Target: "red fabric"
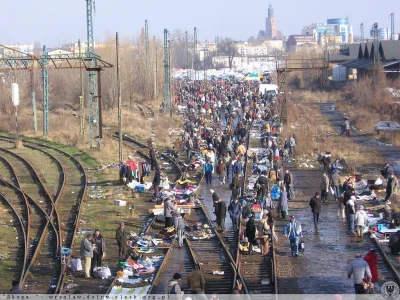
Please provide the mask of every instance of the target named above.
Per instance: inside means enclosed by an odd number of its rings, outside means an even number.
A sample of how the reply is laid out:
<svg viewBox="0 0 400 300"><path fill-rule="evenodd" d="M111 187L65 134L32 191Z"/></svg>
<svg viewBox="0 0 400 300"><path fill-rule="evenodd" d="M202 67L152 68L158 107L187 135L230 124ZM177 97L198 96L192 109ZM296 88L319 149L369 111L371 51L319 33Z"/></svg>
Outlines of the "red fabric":
<svg viewBox="0 0 400 300"><path fill-rule="evenodd" d="M378 269L377 271L378 258L376 254L372 252L369 252L365 257L364 259L368 264L369 265L372 277L371 281L373 282L377 282L378 280Z"/></svg>
<svg viewBox="0 0 400 300"><path fill-rule="evenodd" d="M132 160L128 160L126 163L130 166L131 170L134 171L138 168L137 167L136 163Z"/></svg>

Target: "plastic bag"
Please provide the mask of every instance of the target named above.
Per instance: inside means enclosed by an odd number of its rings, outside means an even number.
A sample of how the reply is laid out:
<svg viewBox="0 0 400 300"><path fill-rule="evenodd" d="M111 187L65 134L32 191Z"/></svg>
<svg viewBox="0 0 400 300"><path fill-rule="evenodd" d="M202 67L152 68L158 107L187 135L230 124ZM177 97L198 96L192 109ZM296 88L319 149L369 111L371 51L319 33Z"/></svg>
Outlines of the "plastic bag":
<svg viewBox="0 0 400 300"><path fill-rule="evenodd" d="M375 181L374 185L378 186L383 184L383 182L381 178L380 177Z"/></svg>
<svg viewBox="0 0 400 300"><path fill-rule="evenodd" d="M111 271L109 267L108 266L104 266L102 267L94 268L93 271L93 273L96 278L106 279L110 277L111 275Z"/></svg>
<svg viewBox="0 0 400 300"><path fill-rule="evenodd" d="M168 189L170 188L170 184L167 176L163 182L162 180L162 188L164 189Z"/></svg>
<svg viewBox="0 0 400 300"><path fill-rule="evenodd" d="M333 196L335 194L333 189L334 188L330 187L330 192Z"/></svg>
<svg viewBox="0 0 400 300"><path fill-rule="evenodd" d="M74 272L82 271L83 270L81 260L80 258L76 258L71 260L71 271Z"/></svg>

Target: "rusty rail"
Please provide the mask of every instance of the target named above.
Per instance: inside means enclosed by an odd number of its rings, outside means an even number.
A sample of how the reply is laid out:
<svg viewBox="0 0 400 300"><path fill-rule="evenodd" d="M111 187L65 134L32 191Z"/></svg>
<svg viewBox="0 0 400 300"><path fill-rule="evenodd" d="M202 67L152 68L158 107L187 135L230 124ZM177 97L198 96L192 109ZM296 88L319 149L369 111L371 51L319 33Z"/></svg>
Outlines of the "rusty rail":
<svg viewBox="0 0 400 300"><path fill-rule="evenodd" d="M2 151L14 157L22 162L29 169L30 169L36 178L40 188L44 191L45 196L44 197L51 201L50 202L51 210L49 214L48 215L50 221L53 216L54 211L55 213L55 205L54 201L45 187L38 174L31 164L24 159L24 158L17 154L13 152L6 149L0 147L0 151ZM58 230L56 230L56 234L57 240L56 245L57 253L60 248L58 233ZM56 217L58 228L59 229L60 224L59 221L57 213L55 217ZM39 246L35 252L36 255L37 250L40 249Z"/></svg>
<svg viewBox="0 0 400 300"><path fill-rule="evenodd" d="M25 228L22 217L21 217L8 199L0 192L0 198L2 198L4 202L6 202L13 212L18 220L20 224L23 235L23 245L24 251L23 264L20 276L19 282L19 286L21 289L21 283L24 276L24 272L26 267L27 259L27 248L28 250L27 243L27 236L25 230Z"/></svg>
<svg viewBox="0 0 400 300"><path fill-rule="evenodd" d="M133 146L134 145L141 148L149 149L149 146L146 145L132 137L124 135L123 140L124 145L136 151L139 155L143 157L149 162L151 160L149 156L142 151ZM164 268L165 262L170 254L174 242L173 242L164 257L163 261L157 271L151 285L150 290L151 291L153 287L154 282L159 278L160 271ZM149 232L156 219L154 216L149 223L148 221L141 231L139 235ZM179 178L183 175L182 171L175 161L171 159L168 156L161 154L164 157L174 165L177 169L179 173ZM108 288L105 294L109 294L116 283L118 278L116 276ZM118 132L113 136L114 139L118 139Z"/></svg>
<svg viewBox="0 0 400 300"><path fill-rule="evenodd" d="M44 232L47 230L50 225L55 234L56 232L57 234L57 230L53 223L51 222L50 218L37 202L23 191L23 190L9 182L5 180L0 178L0 181L5 185L11 188L19 193L25 197L32 203L37 207L42 214L44 219L46 220L46 224L44 226ZM24 286L28 272L33 265L34 263L37 258L40 248L43 243L45 234L42 233L41 235L35 251L32 256L31 260L24 273L24 275L20 284L21 287Z"/></svg>
<svg viewBox="0 0 400 300"><path fill-rule="evenodd" d="M26 194L22 194L24 200L26 211L27 218L26 220L27 224L25 229L26 233L26 243L28 246L29 241L31 224L31 216L30 214L28 201L25 195ZM10 170L13 175L14 179L16 182L18 187L20 187L18 177L14 170L12 166L7 160L0 156L0 160L2 160L6 167ZM29 249L27 246L25 250L26 252L25 256L26 256L25 260L29 259L28 258L28 255ZM24 268L23 272L25 272L25 265L24 263Z"/></svg>
<svg viewBox="0 0 400 300"><path fill-rule="evenodd" d="M73 233L71 245L66 245L72 252L74 248L74 242L79 223L81 212L81 206L87 191L87 177L86 172L83 167L77 159L64 151L57 148L40 143L24 140L24 146L41 152L56 162L62 173L62 183L57 192L53 205L52 213L50 215L54 212L56 216L58 228L58 235L55 231L58 241L56 249L60 250L60 260L62 256L61 252L62 238L61 224L58 211L55 205L56 204L62 205L59 200L62 196L64 191L67 175L63 166L59 160L53 155L42 149L38 148L39 147L44 147L55 151L73 161L79 171L83 175L81 180L83 184L83 190L82 195L78 201L77 210L73 228ZM70 255L68 258L64 266L62 261L61 264L61 268L55 291L57 292L61 292L65 281L65 273L70 261ZM47 195L48 193L33 167L32 170L36 175ZM40 249L39 245L41 246L44 240L41 238L35 252ZM3 137L0 139L8 142L13 143L13 140ZM33 145L39 146L38 147L32 146ZM67 227L66 231L68 231Z"/></svg>

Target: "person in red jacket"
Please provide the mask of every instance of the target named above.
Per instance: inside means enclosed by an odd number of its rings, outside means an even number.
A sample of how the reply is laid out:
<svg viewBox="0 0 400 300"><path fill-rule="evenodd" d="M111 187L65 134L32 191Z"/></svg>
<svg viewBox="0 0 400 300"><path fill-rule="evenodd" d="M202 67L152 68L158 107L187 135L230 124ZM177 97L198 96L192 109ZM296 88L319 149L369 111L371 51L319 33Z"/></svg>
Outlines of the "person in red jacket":
<svg viewBox="0 0 400 300"><path fill-rule="evenodd" d="M379 280L378 277L378 272L377 267L378 261L378 257L375 249L371 249L367 254L364 259L368 264L371 272L372 277L371 281L373 282L377 282Z"/></svg>

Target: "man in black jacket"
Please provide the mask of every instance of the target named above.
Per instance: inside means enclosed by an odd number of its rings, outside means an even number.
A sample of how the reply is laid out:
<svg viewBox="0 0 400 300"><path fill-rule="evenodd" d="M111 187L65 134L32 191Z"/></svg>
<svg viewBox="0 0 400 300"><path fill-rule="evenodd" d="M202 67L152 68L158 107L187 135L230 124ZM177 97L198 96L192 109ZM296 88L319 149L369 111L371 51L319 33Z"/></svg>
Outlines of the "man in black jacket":
<svg viewBox="0 0 400 300"><path fill-rule="evenodd" d="M116 231L116 239L118 243L119 251L119 259L121 260L125 260L126 258L126 254L127 238L127 234L125 230L124 229L124 223L120 221L120 225Z"/></svg>
<svg viewBox="0 0 400 300"><path fill-rule="evenodd" d="M322 157L322 161L324 168L325 173L328 175L329 173L331 162L331 156L330 158L331 153L329 152L328 152Z"/></svg>
<svg viewBox="0 0 400 300"><path fill-rule="evenodd" d="M149 153L151 164L151 170L152 170L156 169L157 165L156 153L154 148L152 147L150 147Z"/></svg>
<svg viewBox="0 0 400 300"><path fill-rule="evenodd" d="M96 268L101 266L102 259L104 258L106 248L105 241L102 235L100 234L99 229L96 229L93 236L92 240L92 244L96 246L93 251L93 256L91 266L91 273L93 277L93 268Z"/></svg>
<svg viewBox="0 0 400 300"><path fill-rule="evenodd" d="M317 192L314 197L310 199L309 204L309 205L311 208L313 215L314 224L316 229L318 230L319 214L320 214L321 206L321 201L319 193Z"/></svg>
<svg viewBox="0 0 400 300"><path fill-rule="evenodd" d="M269 190L269 188L268 183L269 185L268 179L266 175L267 173L266 171L262 171L261 175L259 177L256 182L257 194L257 199L259 202L263 201L264 198L266 194Z"/></svg>
<svg viewBox="0 0 400 300"><path fill-rule="evenodd" d="M224 202L219 199L215 201L214 202L215 206L215 210L217 226L217 230L220 232L224 232L225 230L225 224L226 214L227 208L225 202Z"/></svg>
<svg viewBox="0 0 400 300"><path fill-rule="evenodd" d="M158 166L154 176L152 184L153 184L154 190L154 199L155 201L158 197L159 190L159 186L161 182L161 168L162 167Z"/></svg>
<svg viewBox="0 0 400 300"><path fill-rule="evenodd" d="M284 174L282 166L279 166L279 167L276 174L276 184L277 182L278 186L281 186L283 184Z"/></svg>
<svg viewBox="0 0 400 300"><path fill-rule="evenodd" d="M285 173L283 180L284 186L285 184L285 189L287 193L287 197L289 201L290 200L294 198L293 185L293 177L289 170L286 170Z"/></svg>

